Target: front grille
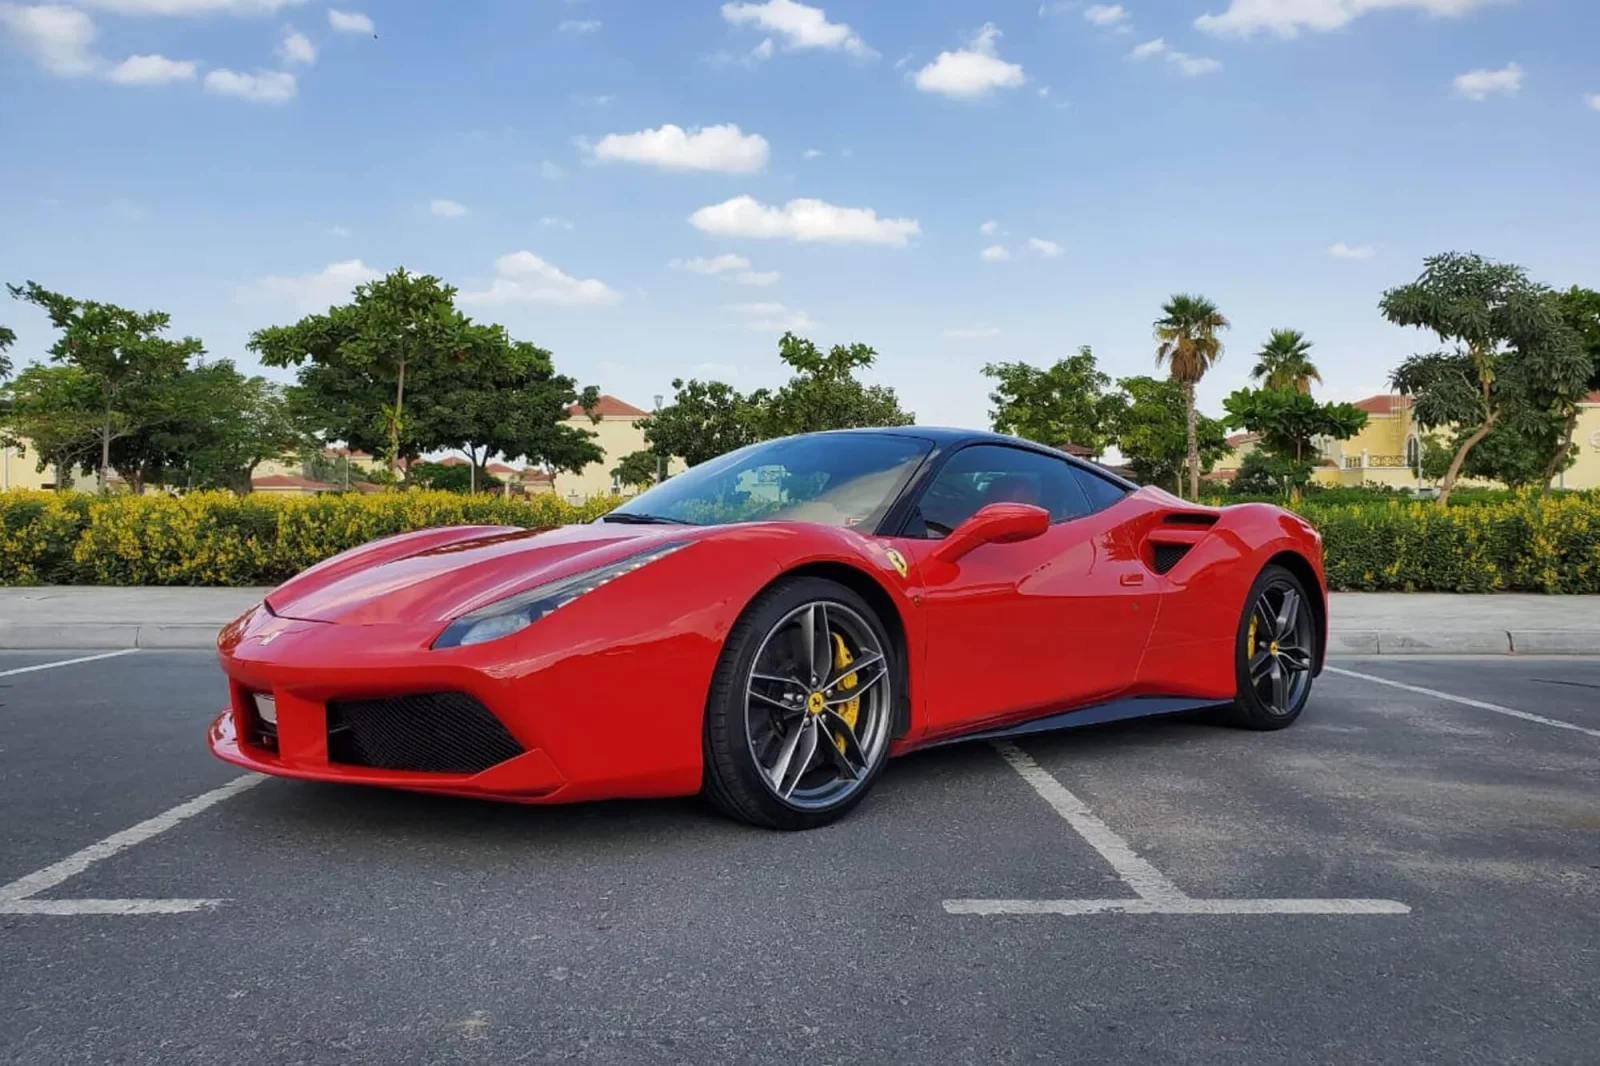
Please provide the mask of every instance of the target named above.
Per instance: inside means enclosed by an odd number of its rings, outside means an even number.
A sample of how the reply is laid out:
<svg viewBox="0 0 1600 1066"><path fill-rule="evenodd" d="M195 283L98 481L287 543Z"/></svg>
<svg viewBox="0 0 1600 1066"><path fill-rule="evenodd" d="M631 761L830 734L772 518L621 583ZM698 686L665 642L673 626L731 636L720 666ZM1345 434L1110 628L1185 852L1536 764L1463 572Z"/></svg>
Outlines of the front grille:
<svg viewBox="0 0 1600 1066"><path fill-rule="evenodd" d="M480 772L525 752L490 710L469 695L455 691L379 699L329 701L326 710L328 753L330 762L393 770L470 774Z"/></svg>
<svg viewBox="0 0 1600 1066"><path fill-rule="evenodd" d="M1166 574L1187 554L1192 545L1175 543L1156 543L1152 545L1153 557L1153 567L1157 573Z"/></svg>

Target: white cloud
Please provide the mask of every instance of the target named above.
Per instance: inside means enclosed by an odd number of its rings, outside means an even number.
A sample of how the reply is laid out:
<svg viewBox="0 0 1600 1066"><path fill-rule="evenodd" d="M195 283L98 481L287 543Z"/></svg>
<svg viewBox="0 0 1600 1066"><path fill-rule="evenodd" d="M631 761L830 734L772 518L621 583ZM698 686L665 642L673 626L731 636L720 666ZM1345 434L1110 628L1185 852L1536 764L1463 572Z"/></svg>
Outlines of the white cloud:
<svg viewBox="0 0 1600 1066"><path fill-rule="evenodd" d="M1480 7L1514 0L1232 0L1221 14L1204 13L1194 20L1194 26L1206 32L1220 36L1250 37L1263 30L1284 38L1295 38L1302 29L1317 32L1337 30L1364 14L1381 10L1410 9L1438 17L1460 16Z"/></svg>
<svg viewBox="0 0 1600 1066"><path fill-rule="evenodd" d="M281 9L302 4L307 0L77 0L78 5L125 15L181 16L215 14L220 13L246 15L271 14Z"/></svg>
<svg viewBox="0 0 1600 1066"><path fill-rule="evenodd" d="M196 77L197 63L190 61L177 61L158 55L134 55L107 71L106 78L115 83L129 85L150 85L192 80Z"/></svg>
<svg viewBox="0 0 1600 1066"><path fill-rule="evenodd" d="M203 82L206 90L215 94L233 96L260 103L281 104L293 98L297 91L297 81L292 73L268 71L249 74L223 69L209 71Z"/></svg>
<svg viewBox="0 0 1600 1066"><path fill-rule="evenodd" d="M674 259L669 262L670 268L705 275L716 275L730 271L748 269L751 265L750 261L742 256L729 253L710 258L698 257L687 259Z"/></svg>
<svg viewBox="0 0 1600 1066"><path fill-rule="evenodd" d="M977 326L979 327L946 329L943 334L950 339L977 339L990 338L1000 335L1001 331L998 327L986 326Z"/></svg>
<svg viewBox="0 0 1600 1066"><path fill-rule="evenodd" d="M776 271L743 271L733 276L736 282L743 285L761 287L773 285L781 279L781 274Z"/></svg>
<svg viewBox="0 0 1600 1066"><path fill-rule="evenodd" d="M101 62L91 49L97 31L92 20L86 14L71 8L53 5L24 6L0 3L0 22L44 69L59 76L74 77L92 74Z"/></svg>
<svg viewBox="0 0 1600 1066"><path fill-rule="evenodd" d="M733 305L729 309L747 316L749 328L756 331L780 333L789 331L796 332L814 330L820 325L804 311L793 311L781 303L771 302L762 302Z"/></svg>
<svg viewBox="0 0 1600 1066"><path fill-rule="evenodd" d="M1000 223L996 220L991 219L984 222L979 226L979 233L985 236L994 236L1002 233Z"/></svg>
<svg viewBox="0 0 1600 1066"><path fill-rule="evenodd" d="M808 148L802 154L803 158L808 159L814 159L820 157L824 154L822 150L814 148Z"/></svg>
<svg viewBox="0 0 1600 1066"><path fill-rule="evenodd" d="M658 128L625 134L607 134L593 149L594 158L601 161L645 164L671 171L703 171L737 174L759 172L767 163L769 156L768 142L758 134L744 135L737 125L727 124L687 130L671 123Z"/></svg>
<svg viewBox="0 0 1600 1066"><path fill-rule="evenodd" d="M339 225L335 225L329 228L329 234L337 238L348 238L351 234L351 230L345 226Z"/></svg>
<svg viewBox="0 0 1600 1066"><path fill-rule="evenodd" d="M551 181L556 181L561 179L564 175L564 170L559 166L549 161L542 161L539 165L539 174L544 180Z"/></svg>
<svg viewBox="0 0 1600 1066"><path fill-rule="evenodd" d="M1129 58L1138 61L1160 56L1184 76L1192 77L1219 72L1222 68L1221 62L1213 58L1196 56L1173 49L1160 37L1138 45L1130 51Z"/></svg>
<svg viewBox="0 0 1600 1066"><path fill-rule="evenodd" d="M302 33L291 30L285 38L281 46L281 55L286 62L310 65L315 61L317 53L315 47L309 38Z"/></svg>
<svg viewBox="0 0 1600 1066"><path fill-rule="evenodd" d="M248 300L289 303L302 313L321 311L335 304L347 301L357 285L375 280L382 276L381 272L368 266L359 258L328 265L320 272L295 276L267 275L239 291L241 297Z"/></svg>
<svg viewBox="0 0 1600 1066"><path fill-rule="evenodd" d="M561 20L557 28L559 32L581 33L590 33L598 31L602 26L602 22L596 19L570 20Z"/></svg>
<svg viewBox="0 0 1600 1066"><path fill-rule="evenodd" d="M599 280L574 278L530 252L523 250L502 256L496 262L496 277L487 290L462 292L459 298L464 304L499 305L535 303L568 306L596 306L617 304L622 299L621 295Z"/></svg>
<svg viewBox="0 0 1600 1066"><path fill-rule="evenodd" d="M1343 242L1338 242L1329 247L1328 254L1334 258L1350 260L1363 260L1373 257L1374 249L1371 245L1357 246L1350 246Z"/></svg>
<svg viewBox="0 0 1600 1066"><path fill-rule="evenodd" d="M763 205L747 194L694 211L689 221L697 229L715 235L830 243L859 243L904 246L921 232L919 222L909 218L879 218L874 209L841 207L816 199L793 199L781 207Z"/></svg>
<svg viewBox="0 0 1600 1066"><path fill-rule="evenodd" d="M877 55L847 24L829 22L823 9L789 0L768 0L764 3L724 3L720 10L724 20L733 26L753 26L783 39L784 48L792 50L817 49L835 51L842 50L863 58ZM771 53L770 39L762 44L768 57Z"/></svg>
<svg viewBox="0 0 1600 1066"><path fill-rule="evenodd" d="M1004 61L996 55L995 44L1001 33L993 24L984 25L963 50L941 52L938 57L915 73L912 81L920 91L939 93L956 99L972 99L984 97L996 89L1017 88L1027 80L1021 65Z"/></svg>
<svg viewBox="0 0 1600 1066"><path fill-rule="evenodd" d="M1454 88L1459 95L1474 101L1482 101L1492 94L1515 94L1520 90L1525 72L1517 63L1511 62L1502 68L1494 70L1482 69L1470 71L1456 77L1453 81Z"/></svg>
<svg viewBox="0 0 1600 1066"><path fill-rule="evenodd" d="M1097 3L1089 6L1083 11L1083 18L1091 24L1105 28L1115 28L1125 26L1130 18L1130 13L1120 4L1105 4Z"/></svg>
<svg viewBox="0 0 1600 1066"><path fill-rule="evenodd" d="M1028 239L1028 247L1043 258L1056 258L1062 254L1063 248L1059 243L1046 239L1034 237Z"/></svg>
<svg viewBox="0 0 1600 1066"><path fill-rule="evenodd" d="M336 31L346 33L375 34L375 26L371 18L360 12L346 12L334 9L329 9L328 14L329 26Z"/></svg>
<svg viewBox="0 0 1600 1066"><path fill-rule="evenodd" d="M431 213L437 217L452 219L462 217L468 213L467 207L460 203L449 199L432 199L429 206Z"/></svg>
<svg viewBox="0 0 1600 1066"><path fill-rule="evenodd" d="M998 262L1009 261L1012 257L1009 251L1002 245L996 244L982 249L979 254L980 259L986 262Z"/></svg>
<svg viewBox="0 0 1600 1066"><path fill-rule="evenodd" d="M544 216L537 221L540 228L549 229L558 229L566 231L570 231L574 229L574 223L570 220L563 218L552 216Z"/></svg>
<svg viewBox="0 0 1600 1066"><path fill-rule="evenodd" d="M1584 100L1588 107L1596 111L1600 111L1600 93L1585 95Z"/></svg>

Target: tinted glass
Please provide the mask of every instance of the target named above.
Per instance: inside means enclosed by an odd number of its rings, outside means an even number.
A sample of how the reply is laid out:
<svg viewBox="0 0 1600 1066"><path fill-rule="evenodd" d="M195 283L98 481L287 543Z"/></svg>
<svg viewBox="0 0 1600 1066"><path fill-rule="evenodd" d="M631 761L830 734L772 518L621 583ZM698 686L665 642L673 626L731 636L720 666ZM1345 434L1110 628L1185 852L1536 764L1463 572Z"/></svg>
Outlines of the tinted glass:
<svg viewBox="0 0 1600 1066"><path fill-rule="evenodd" d="M1110 506L1123 498L1128 493L1124 487L1087 469L1074 467L1073 471L1085 493L1092 511L1098 511Z"/></svg>
<svg viewBox="0 0 1600 1066"><path fill-rule="evenodd" d="M695 466L634 498L611 513L659 516L693 525L715 525L754 521L794 521L873 530L931 448L930 442L909 436L851 433L807 435L759 443Z"/></svg>
<svg viewBox="0 0 1600 1066"><path fill-rule="evenodd" d="M1091 508L1069 463L1035 452L1002 446L980 445L966 447L951 457L923 493L909 521L906 535L940 539L988 504L998 502L1022 502L1045 508L1056 522L1088 514Z"/></svg>

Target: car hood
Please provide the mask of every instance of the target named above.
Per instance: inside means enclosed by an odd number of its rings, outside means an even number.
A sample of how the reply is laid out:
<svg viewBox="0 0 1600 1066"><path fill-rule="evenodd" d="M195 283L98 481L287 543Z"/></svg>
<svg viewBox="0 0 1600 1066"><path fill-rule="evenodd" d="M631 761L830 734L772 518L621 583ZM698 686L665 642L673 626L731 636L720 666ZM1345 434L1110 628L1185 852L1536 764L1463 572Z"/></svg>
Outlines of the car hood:
<svg viewBox="0 0 1600 1066"><path fill-rule="evenodd" d="M350 565L310 570L274 590L265 601L272 612L281 617L320 622L369 625L394 623L443 622L524 589L611 562L665 540L681 539L696 532L683 527L588 524L540 530L487 529L476 535L468 533L442 544L425 540L413 550L375 550L368 564L352 559Z"/></svg>

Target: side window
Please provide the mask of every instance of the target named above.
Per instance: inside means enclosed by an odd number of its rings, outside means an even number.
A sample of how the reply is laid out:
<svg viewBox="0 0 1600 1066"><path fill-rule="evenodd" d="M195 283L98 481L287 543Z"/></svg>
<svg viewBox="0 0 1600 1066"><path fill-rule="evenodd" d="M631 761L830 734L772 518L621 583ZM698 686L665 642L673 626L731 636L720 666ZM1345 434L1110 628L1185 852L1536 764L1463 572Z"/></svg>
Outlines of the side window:
<svg viewBox="0 0 1600 1066"><path fill-rule="evenodd" d="M1085 493L1091 510L1097 512L1121 500L1128 493L1124 487L1087 469L1075 467L1073 471Z"/></svg>
<svg viewBox="0 0 1600 1066"><path fill-rule="evenodd" d="M905 531L908 536L941 539L987 504L999 502L1023 502L1049 510L1053 523L1085 515L1093 509L1069 463L1036 452L998 445L973 445L954 454L924 491Z"/></svg>

